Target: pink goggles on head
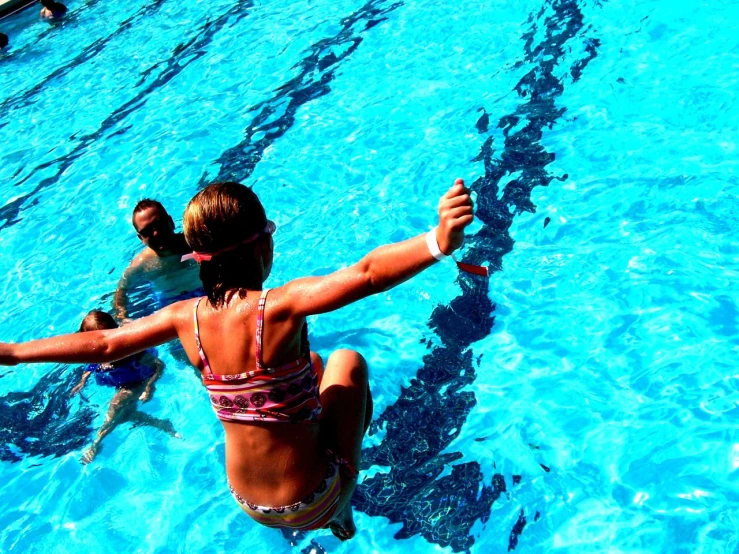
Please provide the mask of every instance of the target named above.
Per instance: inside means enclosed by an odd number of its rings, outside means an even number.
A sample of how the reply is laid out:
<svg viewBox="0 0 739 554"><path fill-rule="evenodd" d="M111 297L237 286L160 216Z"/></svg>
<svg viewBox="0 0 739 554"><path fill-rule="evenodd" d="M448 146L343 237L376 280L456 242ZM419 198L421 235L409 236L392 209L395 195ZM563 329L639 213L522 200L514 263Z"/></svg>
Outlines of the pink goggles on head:
<svg viewBox="0 0 739 554"><path fill-rule="evenodd" d="M258 232L251 236L233 245L223 248L211 253L193 252L190 254L183 255L181 258L181 262L193 259L199 264L205 261L210 261L213 257L226 252L234 250L241 245L253 242L265 234L272 235L276 229L276 224L269 219L263 231Z"/></svg>

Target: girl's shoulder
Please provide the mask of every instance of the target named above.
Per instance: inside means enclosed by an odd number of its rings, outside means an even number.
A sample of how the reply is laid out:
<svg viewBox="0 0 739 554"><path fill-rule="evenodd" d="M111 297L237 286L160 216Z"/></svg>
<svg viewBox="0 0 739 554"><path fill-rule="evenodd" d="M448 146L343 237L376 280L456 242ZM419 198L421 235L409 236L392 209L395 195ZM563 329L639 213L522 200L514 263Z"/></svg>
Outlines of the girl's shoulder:
<svg viewBox="0 0 739 554"><path fill-rule="evenodd" d="M202 304L198 308L198 316L206 303L207 297L201 296L188 298L171 303L160 310L167 317L175 321L181 320L184 321L192 321L193 315L198 304Z"/></svg>
<svg viewBox="0 0 739 554"><path fill-rule="evenodd" d="M264 301L264 309L271 320L283 321L289 319L294 312L293 307L291 288L293 281L280 286L268 289L266 297Z"/></svg>

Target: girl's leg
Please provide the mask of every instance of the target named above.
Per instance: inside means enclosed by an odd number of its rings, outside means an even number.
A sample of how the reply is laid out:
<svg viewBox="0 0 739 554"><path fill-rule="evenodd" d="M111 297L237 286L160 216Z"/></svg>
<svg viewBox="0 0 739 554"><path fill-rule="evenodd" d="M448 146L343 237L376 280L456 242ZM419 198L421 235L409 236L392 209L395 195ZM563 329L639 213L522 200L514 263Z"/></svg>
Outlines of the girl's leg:
<svg viewBox="0 0 739 554"><path fill-rule="evenodd" d="M139 397L140 402L148 402L151 398L153 394L155 387L155 383L161 376L163 372L163 364L156 358L156 369L154 373L146 382L143 391Z"/></svg>
<svg viewBox="0 0 739 554"><path fill-rule="evenodd" d="M372 402L369 392L367 363L361 355L351 350L339 350L329 357L320 387L320 396L322 405L321 430L324 444L336 454L358 468L360 463L362 439L372 415ZM351 498L356 486L356 480L342 475L342 487L338 507L330 525L335 535L342 540L352 538L356 531L353 520L351 504Z"/></svg>
<svg viewBox="0 0 739 554"><path fill-rule="evenodd" d="M147 425L159 429L176 438L182 438L176 431L171 421L167 419L158 418L137 410L131 413L129 419L135 426L140 425Z"/></svg>
<svg viewBox="0 0 739 554"><path fill-rule="evenodd" d="M374 406L373 400L370 388L369 383L367 384L366 399L365 418L362 436L366 435L367 432L371 423L372 418L373 414Z"/></svg>
<svg viewBox="0 0 739 554"><path fill-rule="evenodd" d="M318 379L319 389L321 384L324 372L325 372L323 360L319 354L311 350L310 354L311 362L312 366L316 369Z"/></svg>
<svg viewBox="0 0 739 554"><path fill-rule="evenodd" d="M130 415L131 410L135 409L137 394L138 391L126 388L120 388L116 393L111 401L105 421L99 430L95 439L89 448L83 453L82 460L84 464L90 463L98 453L102 439Z"/></svg>

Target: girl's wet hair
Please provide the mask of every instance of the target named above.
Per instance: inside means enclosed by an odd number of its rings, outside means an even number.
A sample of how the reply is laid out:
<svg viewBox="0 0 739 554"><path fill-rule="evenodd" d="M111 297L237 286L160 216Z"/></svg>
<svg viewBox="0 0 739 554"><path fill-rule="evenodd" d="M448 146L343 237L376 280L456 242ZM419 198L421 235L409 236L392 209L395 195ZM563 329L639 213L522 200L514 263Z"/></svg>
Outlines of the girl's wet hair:
<svg viewBox="0 0 739 554"><path fill-rule="evenodd" d="M98 330L114 329L118 327L118 325L113 317L108 313L98 310L91 310L85 317L80 325L79 332L84 332Z"/></svg>
<svg viewBox="0 0 739 554"><path fill-rule="evenodd" d="M209 261L201 262L200 277L209 300L213 306L219 307L226 303L232 294L238 294L241 298L246 297L246 289L259 290L262 285L262 261L256 250L268 239L267 235L249 244L239 244L264 229L267 223L265 211L257 196L250 188L236 182L222 182L212 184L200 192L189 202L183 217L183 225L186 242L193 251L207 253L216 252L226 247L239 245L233 249L215 256Z"/></svg>

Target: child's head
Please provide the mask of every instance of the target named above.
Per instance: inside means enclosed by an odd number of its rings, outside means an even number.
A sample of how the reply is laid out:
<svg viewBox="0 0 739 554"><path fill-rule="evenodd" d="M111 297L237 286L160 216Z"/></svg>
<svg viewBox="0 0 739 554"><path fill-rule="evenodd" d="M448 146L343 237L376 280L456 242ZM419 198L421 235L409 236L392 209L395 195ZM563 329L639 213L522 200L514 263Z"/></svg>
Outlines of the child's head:
<svg viewBox="0 0 739 554"><path fill-rule="evenodd" d="M214 183L197 194L189 203L185 211L183 222L185 238L190 248L196 252L213 254L212 259L201 262L200 277L207 295L212 304L217 307L225 303L227 294L237 292L243 298L245 289L259 289L269 274L272 263L272 242L264 209L256 194L249 187L233 182Z"/></svg>
<svg viewBox="0 0 739 554"><path fill-rule="evenodd" d="M117 323L111 315L105 312L98 310L91 310L85 317L80 325L79 332L114 329L118 327Z"/></svg>

